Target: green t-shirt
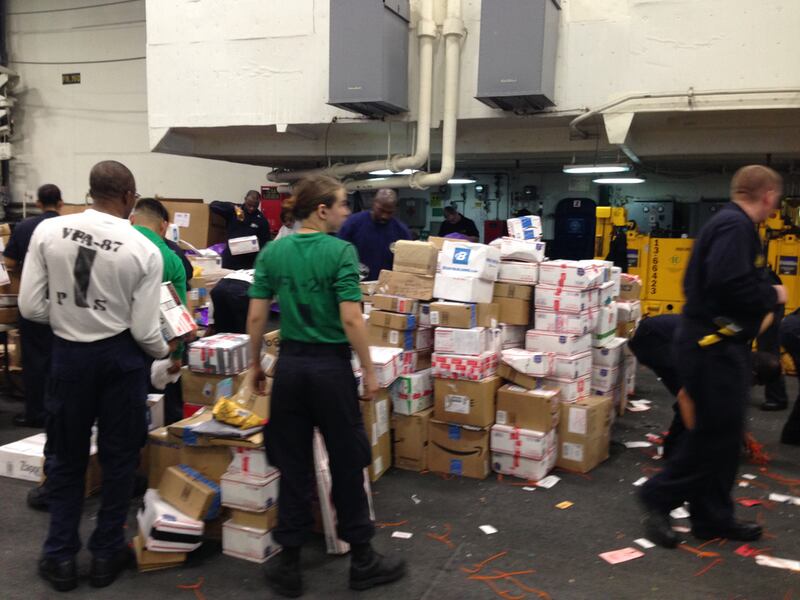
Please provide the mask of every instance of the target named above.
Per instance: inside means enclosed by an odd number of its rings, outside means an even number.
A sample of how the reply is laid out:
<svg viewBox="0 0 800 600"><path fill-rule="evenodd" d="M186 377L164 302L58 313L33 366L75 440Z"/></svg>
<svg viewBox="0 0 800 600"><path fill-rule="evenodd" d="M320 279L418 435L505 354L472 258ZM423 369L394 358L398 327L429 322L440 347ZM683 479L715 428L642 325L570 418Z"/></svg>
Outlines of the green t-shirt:
<svg viewBox="0 0 800 600"><path fill-rule="evenodd" d="M323 233L295 234L273 242L261 251L256 261L254 282L249 291L250 298L260 299L278 299L280 303L281 319L281 338L300 342L340 344L348 341L340 319L339 304L346 301L357 302L361 300L358 260L355 248L350 243Z"/></svg>
<svg viewBox="0 0 800 600"><path fill-rule="evenodd" d="M151 230L142 226L134 225L134 228L141 233L157 246L162 256L163 266L163 271L162 282L171 282L175 289L183 304L187 305L186 284L186 273L181 260L167 245L161 237Z"/></svg>

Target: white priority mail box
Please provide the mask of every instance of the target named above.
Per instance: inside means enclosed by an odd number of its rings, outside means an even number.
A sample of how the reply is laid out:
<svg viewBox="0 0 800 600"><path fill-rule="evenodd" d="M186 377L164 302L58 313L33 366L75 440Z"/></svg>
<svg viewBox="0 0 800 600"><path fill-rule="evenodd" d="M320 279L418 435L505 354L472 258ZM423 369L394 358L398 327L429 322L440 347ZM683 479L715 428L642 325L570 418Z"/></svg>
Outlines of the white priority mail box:
<svg viewBox="0 0 800 600"><path fill-rule="evenodd" d="M591 332L590 323L590 316L589 312L577 314L560 313L539 309L535 311L535 329L567 334L584 335Z"/></svg>
<svg viewBox="0 0 800 600"><path fill-rule="evenodd" d="M540 263L539 284L587 288L597 287L602 281L603 274L598 266L591 261L552 260Z"/></svg>
<svg viewBox="0 0 800 600"><path fill-rule="evenodd" d="M501 352L501 361L523 374L535 377L546 377L553 374L554 360L554 355L550 353L532 352L522 349L506 349Z"/></svg>
<svg viewBox="0 0 800 600"><path fill-rule="evenodd" d="M46 433L40 433L35 435L15 441L0 447L0 476L40 483L43 479L44 449L46 441ZM97 455L97 447L93 437L90 449L90 456Z"/></svg>
<svg viewBox="0 0 800 600"><path fill-rule="evenodd" d="M597 291L598 295L597 304L599 306L603 306L611 304L614 300L615 296L614 291L614 281L608 281L600 286Z"/></svg>
<svg viewBox="0 0 800 600"><path fill-rule="evenodd" d="M564 313L581 313L593 308L591 299L593 295L593 290L546 285L542 284L537 286L534 291L534 304L537 310L542 309Z"/></svg>
<svg viewBox="0 0 800 600"><path fill-rule="evenodd" d="M492 282L497 279L500 260L500 252L498 248L481 244L450 240L446 240L443 244L439 259L439 267L442 275L461 277L469 277L482 279Z"/></svg>
<svg viewBox="0 0 800 600"><path fill-rule="evenodd" d="M274 542L271 532L247 527L237 524L232 520L228 520L222 526L222 546L224 554L258 563L263 563L280 551L280 547Z"/></svg>
<svg viewBox="0 0 800 600"><path fill-rule="evenodd" d="M500 452L535 459L541 459L556 447L556 430L552 429L546 433L512 427L504 425L494 425L491 429L490 447L493 452Z"/></svg>
<svg viewBox="0 0 800 600"><path fill-rule="evenodd" d="M631 300L629 301L621 301L617 302L618 314L618 321L622 323L636 321L642 317L642 312L641 301L637 300Z"/></svg>
<svg viewBox="0 0 800 600"><path fill-rule="evenodd" d="M263 448L232 447L232 460L228 467L228 473L242 473L256 477L268 477L274 473L275 468L269 464L266 454Z"/></svg>
<svg viewBox="0 0 800 600"><path fill-rule="evenodd" d="M147 398L148 416L148 431L160 428L164 426L164 394L148 394Z"/></svg>
<svg viewBox="0 0 800 600"><path fill-rule="evenodd" d="M553 450L540 460L532 459L516 455L497 452L492 451L491 457L492 467L495 472L528 480L534 481L538 481L545 478L555 465L557 455L557 451Z"/></svg>
<svg viewBox="0 0 800 600"><path fill-rule="evenodd" d="M597 366L593 368L592 375L592 389L601 392L609 392L613 389L623 384L624 382L620 380L619 371L619 367L613 367Z"/></svg>
<svg viewBox="0 0 800 600"><path fill-rule="evenodd" d="M498 277L498 281L506 283L517 283L527 285L536 285L538 281L539 264L531 262L520 262L502 261L500 265Z"/></svg>
<svg viewBox="0 0 800 600"><path fill-rule="evenodd" d="M197 325L192 316L183 304L178 296L172 283L167 282L161 284L160 292L159 319L162 336L168 341L189 334L197 329Z"/></svg>
<svg viewBox="0 0 800 600"><path fill-rule="evenodd" d="M260 512L268 509L278 502L278 496L280 475L278 470L274 469L268 477L256 477L243 473L234 473L226 472L221 479L221 503L225 506L256 512Z"/></svg>
<svg viewBox="0 0 800 600"><path fill-rule="evenodd" d="M604 346L592 349L593 362L594 366L614 367L619 365L623 359L624 351L628 340L624 338L615 337Z"/></svg>
<svg viewBox="0 0 800 600"><path fill-rule="evenodd" d="M187 516L162 499L156 489L149 489L145 492L143 507L136 515L140 533L143 537L146 549L153 552L190 552L201 546L204 529L204 522Z"/></svg>
<svg viewBox="0 0 800 600"><path fill-rule="evenodd" d="M374 346L370 346L370 354L376 374L379 387L384 388L388 388L400 374L400 363L403 350L397 348Z"/></svg>
<svg viewBox="0 0 800 600"><path fill-rule="evenodd" d="M510 237L521 240L539 240L542 236L542 229L541 218L537 215L531 215L522 217L512 218L507 220L507 226Z"/></svg>
<svg viewBox="0 0 800 600"><path fill-rule="evenodd" d="M612 342L615 338L618 323L617 306L613 301L610 305L604 306L596 310L597 314L597 322L593 330L593 346L604 346Z"/></svg>
<svg viewBox="0 0 800 600"><path fill-rule="evenodd" d="M536 329L527 330L525 341L525 348L530 351L548 352L552 352L563 355L573 355L582 353L591 350L592 346L591 339L591 335L586 334L582 335L570 334L561 333Z"/></svg>
<svg viewBox="0 0 800 600"><path fill-rule="evenodd" d="M245 334L236 334L222 333L216 335L200 339L190 344L188 352L189 366L191 370L202 373L224 375L235 375L249 368L249 336Z"/></svg>
<svg viewBox="0 0 800 600"><path fill-rule="evenodd" d="M551 377L543 380L545 385L552 386L560 388L562 403L573 403L590 395L592 390L591 386L592 378L591 374L577 379L568 379Z"/></svg>
<svg viewBox="0 0 800 600"><path fill-rule="evenodd" d="M553 376L566 379L578 379L587 375L591 375L593 366L592 353L588 351L578 354L569 356L557 355L554 358Z"/></svg>
<svg viewBox="0 0 800 600"><path fill-rule="evenodd" d="M491 349L491 343L494 337L490 335L491 331L483 327L476 327L468 329L441 327L435 328L434 348L436 353L456 354L478 356Z"/></svg>
<svg viewBox="0 0 800 600"><path fill-rule="evenodd" d="M229 239L228 244L230 251L232 255L238 255L255 253L259 252L260 248L258 237L254 235L252 236L247 236Z"/></svg>
<svg viewBox="0 0 800 600"><path fill-rule="evenodd" d="M487 304L492 302L494 287L494 283L486 280L473 277L459 276L450 276L443 274L437 274L434 281L433 295L435 298L460 302L472 303Z"/></svg>
<svg viewBox="0 0 800 600"><path fill-rule="evenodd" d="M488 245L499 248L501 260L509 260L527 262L541 262L546 259L545 252L545 243L540 241L530 240L522 240L511 237L502 237L494 240Z"/></svg>

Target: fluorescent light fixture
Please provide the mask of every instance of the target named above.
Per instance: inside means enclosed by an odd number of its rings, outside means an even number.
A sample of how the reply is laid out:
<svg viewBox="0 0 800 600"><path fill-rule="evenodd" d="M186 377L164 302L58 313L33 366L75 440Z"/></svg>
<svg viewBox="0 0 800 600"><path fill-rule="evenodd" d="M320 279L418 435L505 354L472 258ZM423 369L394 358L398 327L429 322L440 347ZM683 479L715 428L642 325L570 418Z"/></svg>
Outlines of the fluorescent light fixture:
<svg viewBox="0 0 800 600"><path fill-rule="evenodd" d="M644 183L646 180L640 177L632 176L628 177L604 177L598 178L593 180L594 183L601 184L617 185L632 184L637 184Z"/></svg>
<svg viewBox="0 0 800 600"><path fill-rule="evenodd" d="M447 183L452 185L461 184L469 184L474 183L477 181L475 179L467 178L452 178L447 181Z"/></svg>
<svg viewBox="0 0 800 600"><path fill-rule="evenodd" d="M385 181L389 178L383 177L378 177L376 178L370 178L366 181L373 181L371 182L380 181Z"/></svg>
<svg viewBox="0 0 800 600"><path fill-rule="evenodd" d="M369 172L370 175L382 176L386 176L399 175L397 176L406 175L410 175L418 171L418 169L406 169L398 172L394 172L389 169L382 169L378 170Z"/></svg>
<svg viewBox="0 0 800 600"><path fill-rule="evenodd" d="M563 166L562 171L569 174L593 174L616 173L629 172L631 169L631 165L624 163L606 163L604 164L571 164Z"/></svg>

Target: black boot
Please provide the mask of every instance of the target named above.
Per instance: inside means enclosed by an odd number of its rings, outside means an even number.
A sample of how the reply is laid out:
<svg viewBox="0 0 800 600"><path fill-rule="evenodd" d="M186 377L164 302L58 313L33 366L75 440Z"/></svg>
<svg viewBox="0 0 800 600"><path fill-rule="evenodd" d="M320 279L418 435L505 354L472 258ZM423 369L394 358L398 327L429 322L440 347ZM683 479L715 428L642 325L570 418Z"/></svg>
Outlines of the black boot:
<svg viewBox="0 0 800 600"><path fill-rule="evenodd" d="M740 521L735 521L727 526L697 527L693 527L692 532L695 537L699 539L706 540L721 538L737 541L755 541L761 538L763 531L762 527L758 524L754 522Z"/></svg>
<svg viewBox="0 0 800 600"><path fill-rule="evenodd" d="M46 484L42 484L28 491L26 502L28 506L33 509L43 511L49 511L50 497L49 492L46 487Z"/></svg>
<svg viewBox="0 0 800 600"><path fill-rule="evenodd" d="M774 399L767 399L760 405L760 410L769 412L786 410L788 407L788 402Z"/></svg>
<svg viewBox="0 0 800 600"><path fill-rule="evenodd" d="M393 557L386 557L377 552L368 544L352 545L351 563L349 584L351 589L358 590L366 590L377 586L391 583L397 581L405 575L406 566L403 560Z"/></svg>
<svg viewBox="0 0 800 600"><path fill-rule="evenodd" d="M57 591L65 592L76 588L78 583L76 563L74 558L59 560L44 557L39 560L39 572L42 578L49 582Z"/></svg>
<svg viewBox="0 0 800 600"><path fill-rule="evenodd" d="M286 546L278 556L268 564L265 570L265 575L268 587L274 592L282 596L292 598L300 597L303 593L303 587L300 569L300 547L292 547Z"/></svg>
<svg viewBox="0 0 800 600"><path fill-rule="evenodd" d="M123 570L132 565L135 559L131 549L126 546L115 553L110 557L106 558L93 557L90 572L90 584L97 588L106 587L112 584Z"/></svg>
<svg viewBox="0 0 800 600"><path fill-rule="evenodd" d="M672 528L669 514L665 512L645 507L642 521L645 531L645 537L656 544L666 548L674 548L678 545L679 541L677 534Z"/></svg>

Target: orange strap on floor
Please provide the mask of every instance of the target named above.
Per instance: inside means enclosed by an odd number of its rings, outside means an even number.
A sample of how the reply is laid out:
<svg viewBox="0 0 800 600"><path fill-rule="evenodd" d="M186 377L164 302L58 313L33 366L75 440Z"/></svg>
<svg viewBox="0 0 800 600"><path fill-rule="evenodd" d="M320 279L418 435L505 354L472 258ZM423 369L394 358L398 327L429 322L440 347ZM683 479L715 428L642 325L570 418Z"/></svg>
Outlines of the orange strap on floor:
<svg viewBox="0 0 800 600"><path fill-rule="evenodd" d="M701 550L689 545L685 544L680 544L678 548L696 555L701 558L717 558L720 556L719 553L713 552L709 552Z"/></svg>
<svg viewBox="0 0 800 600"><path fill-rule="evenodd" d="M475 574L481 571L485 566L491 562L507 555L508 553L507 551L503 551L492 556L479 563L475 564L472 569L467 569L466 567L462 567L461 570L466 573Z"/></svg>
<svg viewBox="0 0 800 600"><path fill-rule="evenodd" d="M705 567L694 574L695 577L701 576L723 561L721 558L717 558Z"/></svg>
<svg viewBox="0 0 800 600"><path fill-rule="evenodd" d="M397 527L408 524L408 520L402 520L404 521L395 522L389 523L391 522L379 522L375 524L376 527L381 528L393 527Z"/></svg>
<svg viewBox="0 0 800 600"><path fill-rule="evenodd" d="M184 590L192 590L196 596L197 600L206 600L204 595L200 590L204 582L204 577L200 576L197 582L194 584L177 585L176 588Z"/></svg>

